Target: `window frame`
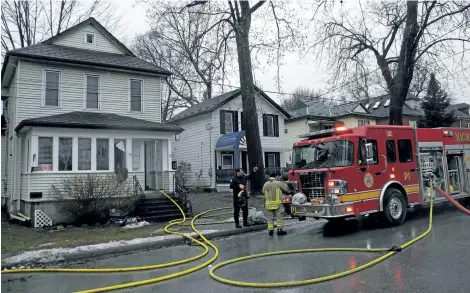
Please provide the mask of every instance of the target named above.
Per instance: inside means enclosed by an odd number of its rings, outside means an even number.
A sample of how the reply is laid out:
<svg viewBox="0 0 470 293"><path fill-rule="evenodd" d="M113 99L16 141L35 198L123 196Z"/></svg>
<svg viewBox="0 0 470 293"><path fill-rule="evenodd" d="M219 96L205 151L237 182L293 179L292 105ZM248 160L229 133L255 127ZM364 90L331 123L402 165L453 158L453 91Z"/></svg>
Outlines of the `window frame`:
<svg viewBox="0 0 470 293"><path fill-rule="evenodd" d="M263 125L263 136L266 137L280 137L279 126L280 128L279 115L272 113L263 113L263 117L262 121ZM273 135L269 134L268 125L268 119L272 119L272 134Z"/></svg>
<svg viewBox="0 0 470 293"><path fill-rule="evenodd" d="M110 161L111 157L111 152L110 147L111 143L109 142L114 138L104 137L97 137L94 139L95 143L95 147L94 145L95 151L95 159L94 157L95 163L95 171L102 172L110 172L111 170L111 165ZM106 169L98 169L98 140L107 140L108 162L108 168Z"/></svg>
<svg viewBox="0 0 470 293"><path fill-rule="evenodd" d="M123 166L120 167L123 168L127 168L128 158L128 148L127 139L125 138L113 138L113 143L114 151L113 149L114 156L113 160L114 162L114 166L113 168L116 172L116 151L115 151L117 143L116 142L116 141L120 141L124 143L124 152L123 150L124 156L124 162Z"/></svg>
<svg viewBox="0 0 470 293"><path fill-rule="evenodd" d="M137 113L144 113L144 79L140 78L129 78L128 87L128 112ZM141 89L140 106L140 111L134 110L132 110L132 95L131 86L133 81L139 81L141 85Z"/></svg>
<svg viewBox="0 0 470 293"><path fill-rule="evenodd" d="M143 148L144 142L145 141L132 139L132 148L131 152L132 156L131 155L132 163L132 172L142 172L144 171L142 167L142 160L144 156L142 155L143 153ZM136 156L134 152L137 148L139 152L138 158L138 162L136 161ZM138 170L135 170L134 167L135 166L138 164ZM138 147L135 146L139 145L138 146Z"/></svg>
<svg viewBox="0 0 470 293"><path fill-rule="evenodd" d="M267 114L266 117L266 136L271 137L275 137L275 127L274 123L275 123L274 115ZM269 125L268 121L271 119L272 122L271 125L272 134L269 133Z"/></svg>
<svg viewBox="0 0 470 293"><path fill-rule="evenodd" d="M101 81L101 76L100 74L92 73L84 73L84 95L83 100L84 98L83 105L83 109L89 110L93 110L97 111L101 110L101 86L102 88ZM98 78L98 95L97 108L89 108L87 104L88 100L87 96L88 92L88 78L89 76Z"/></svg>
<svg viewBox="0 0 470 293"><path fill-rule="evenodd" d="M61 108L62 106L62 71L57 69L49 68L44 68L43 71L43 76L42 97L42 107L55 108ZM54 72L59 74L58 96L58 100L57 105L47 105L46 102L47 79L47 78L47 72Z"/></svg>
<svg viewBox="0 0 470 293"><path fill-rule="evenodd" d="M74 172L73 159L74 161L74 137L70 136L57 136L57 146L58 144L57 153L57 171L60 172L66 172L64 173L70 172ZM69 139L72 141L71 148L71 163L72 167L71 170L60 170L60 139Z"/></svg>
<svg viewBox="0 0 470 293"><path fill-rule="evenodd" d="M358 121L358 127L364 126L366 125L370 125L370 120L366 120L360 119Z"/></svg>
<svg viewBox="0 0 470 293"><path fill-rule="evenodd" d="M380 160L378 148L379 148L378 143L376 139L371 139L361 138L360 140L359 138L358 146L357 165L362 166L372 165L376 165L380 163ZM365 154L365 142L369 143L373 143L373 147L375 147L374 152L375 157L376 156L377 161L371 164L368 164L365 158L362 158L362 147L364 147L364 156Z"/></svg>
<svg viewBox="0 0 470 293"><path fill-rule="evenodd" d="M88 45L96 45L96 34L94 33L89 32L85 32L84 35L84 43ZM92 36L92 41L90 44L87 39L89 37L87 36Z"/></svg>
<svg viewBox="0 0 470 293"><path fill-rule="evenodd" d="M265 165L269 168L276 168L276 155L273 153L268 153L267 156L268 161ZM273 159L273 164L274 162L273 166L270 166L269 164L269 160L271 156Z"/></svg>
<svg viewBox="0 0 470 293"><path fill-rule="evenodd" d="M54 143L55 139L54 136L49 136L46 135L42 136L38 136L37 145L37 166L38 172L54 172L55 159L54 156ZM40 170L40 139L43 138L48 138L52 140L51 149L51 170Z"/></svg>
<svg viewBox="0 0 470 293"><path fill-rule="evenodd" d="M234 116L232 111L224 111L224 132L226 133L233 133L235 128L234 125ZM230 119L229 119L231 122L231 128L230 132L227 131L227 122L226 124L227 120L228 122L227 115L230 115Z"/></svg>
<svg viewBox="0 0 470 293"><path fill-rule="evenodd" d="M398 139L397 141L398 159L400 163L411 163L414 161L413 150L413 145L411 140L409 139ZM402 158L402 152L400 146L400 141L401 141L409 142L409 153L411 160L403 161Z"/></svg>
<svg viewBox="0 0 470 293"><path fill-rule="evenodd" d="M396 163L397 161L397 151L396 142L393 138L392 140L387 140L385 141L386 153L387 163L392 164ZM393 143L393 147L394 157L392 158L389 157L389 151L388 153L389 147L389 142L391 142ZM393 158L393 162L392 160Z"/></svg>
<svg viewBox="0 0 470 293"><path fill-rule="evenodd" d="M234 154L232 153L222 153L221 156L221 168L225 170L229 169L233 169L234 167ZM230 156L232 162L230 168L224 168L229 165L224 165L224 157L226 156Z"/></svg>
<svg viewBox="0 0 470 293"><path fill-rule="evenodd" d="M80 172L91 172L93 168L93 138L91 137L84 137L78 136L77 139L77 170L75 171ZM79 146L80 148L80 142L79 144L80 139L88 139L90 142L90 168L88 169L80 169L80 151ZM95 143L96 145L96 140Z"/></svg>

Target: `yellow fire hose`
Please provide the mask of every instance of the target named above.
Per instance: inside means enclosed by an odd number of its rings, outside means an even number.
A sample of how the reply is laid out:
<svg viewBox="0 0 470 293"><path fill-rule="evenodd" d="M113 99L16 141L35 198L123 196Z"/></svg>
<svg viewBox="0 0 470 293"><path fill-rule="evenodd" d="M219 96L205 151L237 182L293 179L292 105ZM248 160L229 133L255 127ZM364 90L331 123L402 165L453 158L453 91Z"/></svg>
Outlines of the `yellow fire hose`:
<svg viewBox="0 0 470 293"><path fill-rule="evenodd" d="M220 282L237 286L252 287L282 287L303 285L317 283L342 277L368 268L390 257L399 251L413 244L428 235L432 228L433 196L431 195L429 222L428 229L422 234L399 247L394 247L390 249L384 248L367 249L365 248L315 248L273 252L259 254L242 257L222 262L211 268L209 273L212 278ZM305 280L288 282L266 283L245 282L227 279L218 276L213 272L222 267L234 263L250 259L258 258L275 255L300 253L321 252L332 252L334 251L379 252L387 252L386 254L356 268L339 273L317 278ZM149 279L87 290L75 292L76 293L88 293L103 292L134 287L144 285L151 284L189 274L205 267L212 263L218 258L219 252L218 248L206 238L195 226L196 219L210 216L206 215L210 212L231 209L230 207L212 209L199 214L193 217L190 224L193 231L201 238L203 242L183 233L170 230L168 229L173 226L183 224L187 219L181 207L170 197L162 192L166 196L175 204L183 215L182 219L171 221L164 229L166 233L178 235L189 239L204 248L204 252L196 256L182 260L168 263L153 265L135 267L115 268L80 269L62 268L55 268L43 269L39 268L27 269L4 270L2 273L27 273L36 272L40 273L47 272L102 273L138 271L168 267L187 263L201 258L208 254L209 246L214 250L214 255L208 260L194 267L175 273Z"/></svg>

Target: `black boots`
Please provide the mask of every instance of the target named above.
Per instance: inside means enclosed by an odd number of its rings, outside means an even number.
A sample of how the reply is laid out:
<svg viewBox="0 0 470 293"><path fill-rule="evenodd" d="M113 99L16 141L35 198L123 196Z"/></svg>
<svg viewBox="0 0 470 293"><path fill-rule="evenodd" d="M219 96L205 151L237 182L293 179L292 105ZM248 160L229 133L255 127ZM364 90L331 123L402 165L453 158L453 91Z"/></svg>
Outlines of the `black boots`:
<svg viewBox="0 0 470 293"><path fill-rule="evenodd" d="M279 229L277 232L277 235L280 236L287 235L287 232L282 230L283 229Z"/></svg>
<svg viewBox="0 0 470 293"><path fill-rule="evenodd" d="M269 236L273 236L274 232L275 231L270 230L272 231L269 231Z"/></svg>
<svg viewBox="0 0 470 293"><path fill-rule="evenodd" d="M243 226L246 227L251 227L251 225L247 223L244 223Z"/></svg>

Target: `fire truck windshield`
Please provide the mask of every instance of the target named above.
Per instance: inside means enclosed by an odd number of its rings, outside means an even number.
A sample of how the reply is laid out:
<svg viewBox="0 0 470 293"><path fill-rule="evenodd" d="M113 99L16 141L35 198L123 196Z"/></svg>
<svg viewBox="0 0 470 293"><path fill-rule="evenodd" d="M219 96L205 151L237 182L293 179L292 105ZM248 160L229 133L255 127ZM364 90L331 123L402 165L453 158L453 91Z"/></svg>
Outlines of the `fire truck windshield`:
<svg viewBox="0 0 470 293"><path fill-rule="evenodd" d="M349 166L353 164L353 160L354 156L353 154L354 150L354 146L353 142L346 140L337 140L335 141L324 142L316 144L316 160L315 167L332 167Z"/></svg>
<svg viewBox="0 0 470 293"><path fill-rule="evenodd" d="M293 149L293 168L296 169L302 169L313 168L315 163L315 146L316 145L312 144L311 145L307 145L295 147Z"/></svg>

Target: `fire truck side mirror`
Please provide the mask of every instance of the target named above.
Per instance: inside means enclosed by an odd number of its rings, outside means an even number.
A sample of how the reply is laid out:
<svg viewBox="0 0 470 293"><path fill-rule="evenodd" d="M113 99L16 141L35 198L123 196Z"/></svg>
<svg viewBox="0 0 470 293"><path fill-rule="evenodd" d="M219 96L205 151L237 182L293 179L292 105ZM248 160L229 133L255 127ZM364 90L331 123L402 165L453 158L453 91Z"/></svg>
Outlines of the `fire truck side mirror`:
<svg viewBox="0 0 470 293"><path fill-rule="evenodd" d="M372 143L367 143L365 144L366 156L366 161L368 164L373 163L373 148Z"/></svg>

